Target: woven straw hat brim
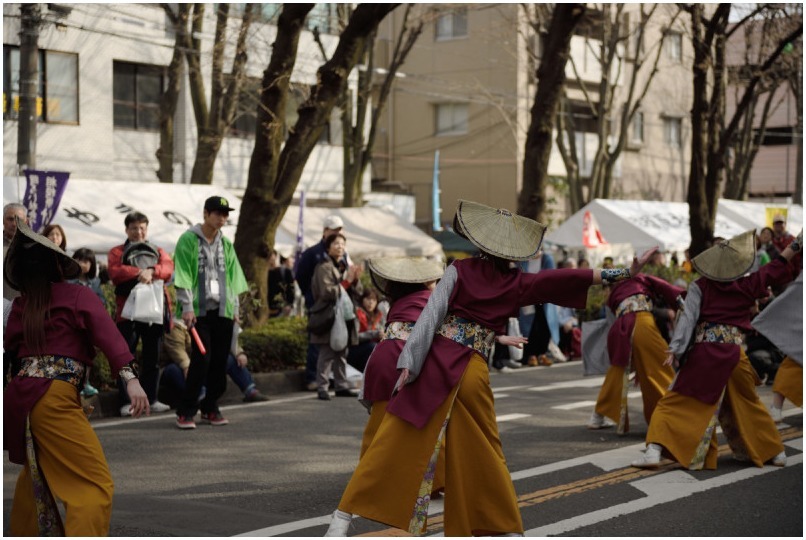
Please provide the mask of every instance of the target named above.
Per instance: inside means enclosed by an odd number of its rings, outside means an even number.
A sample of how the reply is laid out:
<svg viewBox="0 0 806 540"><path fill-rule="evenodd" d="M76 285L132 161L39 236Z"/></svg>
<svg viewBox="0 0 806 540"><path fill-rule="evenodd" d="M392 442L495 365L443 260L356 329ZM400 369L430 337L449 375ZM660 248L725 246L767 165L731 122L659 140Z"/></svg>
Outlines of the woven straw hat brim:
<svg viewBox="0 0 806 540"><path fill-rule="evenodd" d="M546 228L545 226L531 219L514 214L505 209L498 209L470 201L460 200L454 222L455 230L484 252L507 260L518 261L530 260L536 256L540 248Z"/></svg>
<svg viewBox="0 0 806 540"><path fill-rule="evenodd" d="M423 258L409 257L387 257L367 260L367 265L372 281L379 290L385 294L389 294L388 287L389 282L412 283L425 283L439 279L444 275L445 267L442 262Z"/></svg>
<svg viewBox="0 0 806 540"><path fill-rule="evenodd" d="M699 274L715 281L730 282L744 275L750 271L755 261L756 248L755 229L751 229L719 244L713 246L692 259L692 265Z"/></svg>
<svg viewBox="0 0 806 540"><path fill-rule="evenodd" d="M34 232L27 224L16 217L17 223L17 229L4 259L4 277L8 284L15 290L20 291L20 286L16 278L16 265L20 258L25 256L25 251L36 245L40 245L55 252L58 256L62 269L64 279L73 279L79 277L81 269L78 263L58 246L47 238Z"/></svg>

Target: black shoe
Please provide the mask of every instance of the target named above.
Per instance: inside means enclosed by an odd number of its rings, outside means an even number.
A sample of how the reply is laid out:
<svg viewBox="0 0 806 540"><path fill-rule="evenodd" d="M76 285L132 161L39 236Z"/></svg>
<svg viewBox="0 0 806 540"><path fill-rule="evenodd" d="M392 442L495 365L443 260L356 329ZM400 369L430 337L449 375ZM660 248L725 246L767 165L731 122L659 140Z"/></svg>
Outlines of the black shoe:
<svg viewBox="0 0 806 540"><path fill-rule="evenodd" d="M323 390L319 390L318 393L318 399L323 400L330 400L330 397L328 392Z"/></svg>
<svg viewBox="0 0 806 540"><path fill-rule="evenodd" d="M358 394L355 390L347 389L341 389L335 391L335 395L338 397L350 397L355 398L359 395Z"/></svg>
<svg viewBox="0 0 806 540"><path fill-rule="evenodd" d="M263 402L271 400L269 397L264 395L256 390L251 392L243 398L243 401L248 403L251 402Z"/></svg>

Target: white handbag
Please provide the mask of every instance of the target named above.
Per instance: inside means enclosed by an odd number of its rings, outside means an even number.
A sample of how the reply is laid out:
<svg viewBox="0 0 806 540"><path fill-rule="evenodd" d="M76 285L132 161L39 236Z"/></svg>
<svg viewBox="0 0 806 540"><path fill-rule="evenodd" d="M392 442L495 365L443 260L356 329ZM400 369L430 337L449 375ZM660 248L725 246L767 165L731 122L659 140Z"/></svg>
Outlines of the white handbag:
<svg viewBox="0 0 806 540"><path fill-rule="evenodd" d="M125 319L152 324L163 324L163 309L164 305L163 288L163 280L154 280L151 284L138 283L132 290L128 297L121 313L121 317Z"/></svg>

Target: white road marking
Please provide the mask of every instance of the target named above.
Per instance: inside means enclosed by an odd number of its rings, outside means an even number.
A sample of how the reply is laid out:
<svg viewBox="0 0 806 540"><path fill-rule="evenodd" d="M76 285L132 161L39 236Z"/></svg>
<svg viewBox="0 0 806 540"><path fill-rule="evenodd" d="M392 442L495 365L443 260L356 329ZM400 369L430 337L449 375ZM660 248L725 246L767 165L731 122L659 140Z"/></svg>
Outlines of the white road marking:
<svg viewBox="0 0 806 540"><path fill-rule="evenodd" d="M493 398L496 400L509 397L509 394L503 394L493 393Z"/></svg>
<svg viewBox="0 0 806 540"><path fill-rule="evenodd" d="M499 423L528 417L532 416L530 414L512 413L514 414L501 415L496 417L496 421Z"/></svg>
<svg viewBox="0 0 806 540"><path fill-rule="evenodd" d="M93 421L92 426L95 430L99 429L129 424L156 421L164 421L174 423L176 411L173 410L165 413L156 413L150 416L146 416L135 419L130 417L107 421ZM317 398L316 393L308 395L277 399L273 398L267 402L261 402L227 406L221 407L221 411L226 411L257 407L274 406L281 404Z"/></svg>
<svg viewBox="0 0 806 540"><path fill-rule="evenodd" d="M554 406L550 409L565 410L571 410L590 407L597 403L594 401L581 401L562 405ZM641 396L641 392L628 392L628 398L631 399L636 398Z"/></svg>
<svg viewBox="0 0 806 540"><path fill-rule="evenodd" d="M589 388L601 386L604 381L604 376L600 376L596 377L589 377L567 381L552 383L545 386L529 387L529 391L546 391L571 388Z"/></svg>
<svg viewBox="0 0 806 540"><path fill-rule="evenodd" d="M525 536L546 536L563 534L607 520L626 515L667 503L695 494L780 470L777 466L766 466L762 468L748 467L735 472L722 475L705 480L698 480L685 470L676 470L630 482L631 486L644 492L648 497L631 501L526 531ZM803 463L803 454L788 457L788 466ZM799 442L802 446L802 437Z"/></svg>

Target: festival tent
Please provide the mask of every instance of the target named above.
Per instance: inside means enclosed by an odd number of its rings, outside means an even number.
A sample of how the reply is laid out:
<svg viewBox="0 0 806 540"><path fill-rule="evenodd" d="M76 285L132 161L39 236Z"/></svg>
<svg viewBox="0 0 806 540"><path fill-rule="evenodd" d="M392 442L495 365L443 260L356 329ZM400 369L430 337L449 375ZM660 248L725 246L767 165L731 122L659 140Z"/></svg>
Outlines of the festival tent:
<svg viewBox="0 0 806 540"><path fill-rule="evenodd" d="M69 254L81 247L91 248L102 260L112 247L126 241L124 219L126 214L134 210L144 213L149 219L148 239L171 254L179 237L190 226L202 221L204 200L213 195L226 197L235 208L223 230L224 235L234 240L241 202L237 195L220 186L70 179L52 222L64 227ZM381 208L364 207L360 208L305 208L303 213L305 230L303 241L305 248L321 240L323 220L327 215L338 214L345 223L344 232L348 239L348 251L353 259L359 261L372 256L421 256L442 257L442 247L438 242L395 213ZM290 206L276 232L275 247L282 255L291 255L295 252L299 206ZM4 204L21 201L25 192L25 181L12 178L4 178L3 194Z"/></svg>
<svg viewBox="0 0 806 540"><path fill-rule="evenodd" d="M682 253L690 244L689 209L687 203L671 202L623 200L595 199L566 220L557 228L546 234L546 241L570 249L584 249L583 238L583 222L585 213L590 212L595 218L602 235L609 244L629 244L634 252L638 253L657 245L661 251ZM730 212L722 208L736 201L730 201L725 205L725 200L720 200L715 226L715 235L727 238L731 237L753 227L760 228L766 223L763 218L756 219L755 215L747 212L747 219L739 219L735 214L743 211ZM797 228L790 221L789 230L801 230ZM762 205L762 203L743 203Z"/></svg>
<svg viewBox="0 0 806 540"><path fill-rule="evenodd" d="M803 206L795 204L754 202L725 199L720 199L718 203L718 215L722 215L740 224L746 230L753 228L759 230L765 226L772 226L772 219L775 214L782 213L787 217L787 231L796 236L803 226Z"/></svg>

